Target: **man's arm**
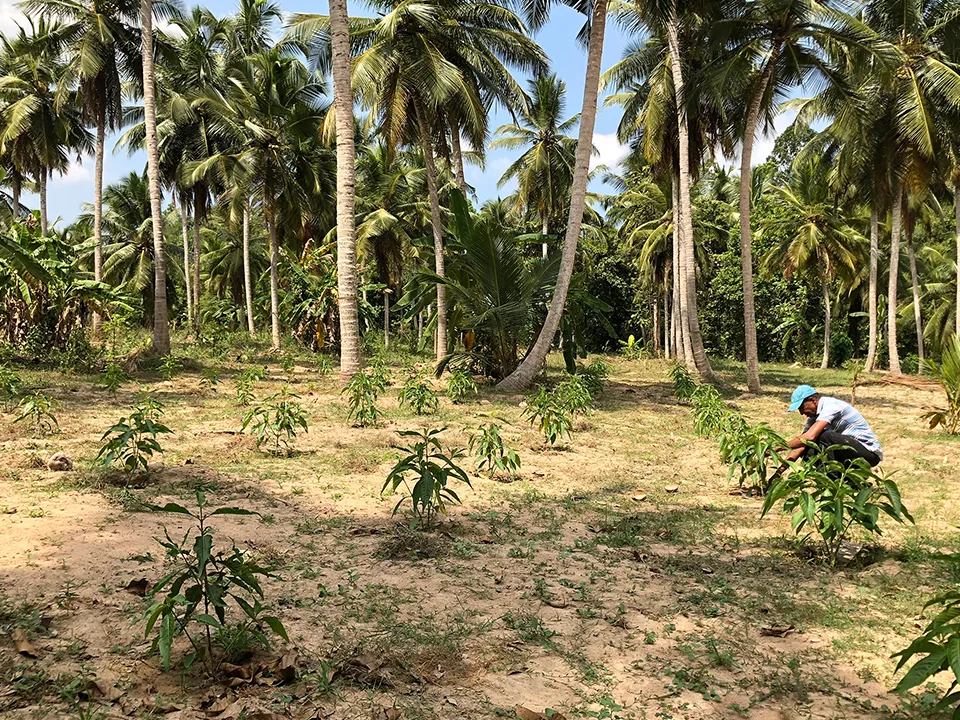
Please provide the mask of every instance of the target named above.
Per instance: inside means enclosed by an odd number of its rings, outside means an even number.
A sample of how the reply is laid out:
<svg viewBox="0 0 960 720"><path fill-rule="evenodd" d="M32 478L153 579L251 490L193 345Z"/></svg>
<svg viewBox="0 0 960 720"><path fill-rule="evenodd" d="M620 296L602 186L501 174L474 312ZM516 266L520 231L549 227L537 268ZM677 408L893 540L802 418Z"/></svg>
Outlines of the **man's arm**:
<svg viewBox="0 0 960 720"><path fill-rule="evenodd" d="M808 442L815 442L830 423L818 420L811 425L806 431L787 442L787 448L792 451L783 457L784 463L796 460L803 455Z"/></svg>

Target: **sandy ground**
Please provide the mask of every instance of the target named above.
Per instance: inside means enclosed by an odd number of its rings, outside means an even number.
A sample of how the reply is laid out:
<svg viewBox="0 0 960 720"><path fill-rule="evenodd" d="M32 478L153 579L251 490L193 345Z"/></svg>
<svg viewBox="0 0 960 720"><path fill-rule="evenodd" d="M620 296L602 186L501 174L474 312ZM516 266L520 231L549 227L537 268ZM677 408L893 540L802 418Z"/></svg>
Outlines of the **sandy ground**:
<svg viewBox="0 0 960 720"><path fill-rule="evenodd" d="M229 380L240 365L222 365L217 393L201 388L199 372L147 383L164 403L171 430L162 464L130 487L91 468L102 432L128 410L139 387L131 382L113 398L86 379L36 373L27 380L54 397L60 433L36 438L8 412L0 421L0 712L4 717L329 718L461 718L537 717L549 709L569 718L854 718L916 716L924 699L902 703L886 691L895 683L890 655L917 635L923 601L952 579L934 554L957 549L957 440L926 429L916 417L941 399L933 392L875 384L858 389L858 404L885 443L884 471L896 478L918 525L889 528L869 563L832 571L803 559L784 517L759 518L760 500L732 493L713 441L696 439L689 409L674 401L662 362L617 360L605 391L563 449L548 449L521 417L520 398L481 393L477 401L455 407L442 394L439 415L421 419L396 406L400 367L381 404L388 415L380 428L351 428L335 381L301 365L289 377L275 363L255 391L261 397L289 383L303 404L311 426L289 458L262 454L249 436L237 434L242 417ZM161 578L167 564L156 537L181 537L191 529L182 516L137 511L138 502L195 504L196 489L206 492L211 505L243 507L261 516L213 518L216 547L239 546L280 576L264 583L265 601L285 625L290 638L237 663L253 672L284 657L297 668L295 681L267 670L251 681L178 668L186 643L176 645L173 670L162 672L140 620L151 601L125 590L132 581ZM409 508L392 515L396 497L380 497L381 486L396 457L397 430L446 426L444 442L464 448L472 427L496 417L524 463L519 481L507 483L474 476L436 532L406 532ZM776 367L763 395L728 397L745 415L790 433L799 419L783 413L785 395L800 376L841 398L850 395L841 374ZM50 472L41 465L54 451L65 451L77 464L71 472ZM14 629L27 629L34 658L15 652ZM764 629L793 627L783 638L764 634Z"/></svg>

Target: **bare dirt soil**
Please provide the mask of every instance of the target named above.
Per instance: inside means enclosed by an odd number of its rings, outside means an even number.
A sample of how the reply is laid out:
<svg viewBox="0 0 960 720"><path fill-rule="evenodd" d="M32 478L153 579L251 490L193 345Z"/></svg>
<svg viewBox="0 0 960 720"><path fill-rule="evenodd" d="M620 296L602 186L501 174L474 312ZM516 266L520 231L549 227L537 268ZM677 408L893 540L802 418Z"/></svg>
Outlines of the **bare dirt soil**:
<svg viewBox="0 0 960 720"><path fill-rule="evenodd" d="M662 362L610 359L612 373L596 405L563 448L549 449L521 416L521 397L482 392L475 401L455 406L443 395L439 414L423 419L397 407L400 367L380 404L387 414L380 428L351 428L336 378L304 364L287 373L274 361L255 391L260 398L287 385L299 395L310 424L288 458L264 454L240 430L244 409L236 404L231 379L243 366L228 362L209 363L221 376L215 391L201 385L201 373L186 371L169 381L140 377L166 406L163 462L128 486L122 477L94 469L102 433L131 407L140 383L127 383L112 397L88 378L25 372L28 384L52 395L60 432L36 438L9 407L0 424L0 715L11 718L107 717L204 718L538 718L549 709L567 718L852 718L917 717L929 696L903 701L887 692L895 683L891 656L919 632L923 602L956 578L936 554L958 549L958 440L927 429L917 420L924 407L940 403L936 392L881 384L858 387L858 404L885 444L884 472L894 474L917 526L888 525L868 560L833 571L808 560L779 512L760 519L761 500L733 493L714 441L695 438L689 407L676 403ZM195 505L199 489L213 506L243 507L261 515L212 518L217 548L234 543L280 576L264 583L265 601L282 620L291 640L239 659L240 669L211 680L197 666L185 673L179 664L187 645L176 644L171 671L163 672L141 622L150 600L126 589L134 581L156 582L168 564L156 537L181 537L192 528L183 516L142 511L142 503ZM381 497L381 487L399 453L397 430L445 427L444 443L465 448L472 427L495 417L523 461L520 479L510 483L474 476L435 533L409 531L409 506L392 515L397 497ZM790 387L802 380L840 397L850 397L846 374L777 367L764 376L767 391L761 396L727 396L751 421L765 420L788 435L800 422L783 412ZM69 472L49 472L42 463L58 450L76 462ZM267 669L285 656L297 677ZM13 638L25 633L31 647L18 654Z"/></svg>

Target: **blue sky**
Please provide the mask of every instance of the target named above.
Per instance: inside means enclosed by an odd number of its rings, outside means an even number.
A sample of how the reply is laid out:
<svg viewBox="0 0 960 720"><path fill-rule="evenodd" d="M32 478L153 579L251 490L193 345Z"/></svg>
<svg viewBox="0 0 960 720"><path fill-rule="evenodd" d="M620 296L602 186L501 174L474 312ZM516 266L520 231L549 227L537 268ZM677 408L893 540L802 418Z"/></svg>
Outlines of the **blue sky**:
<svg viewBox="0 0 960 720"><path fill-rule="evenodd" d="M556 5L549 22L535 37L552 60L554 70L567 84L568 116L579 111L582 99L586 52L577 42L576 36L583 22L582 16L564 6ZM72 221L93 198L93 160L90 156L71 166L65 176L54 178L50 183L48 193L49 216L51 221L59 217L61 226ZM467 166L466 179L475 189L480 202L510 193L514 188L510 185L498 189L497 183L503 172L519 152L489 152L485 169ZM603 109L602 98L594 135L594 144L600 154L593 162L614 166L625 156L627 149L616 140L615 132L619 119L619 109ZM109 137L104 176L105 185L132 171L142 172L146 157L141 153L129 158L125 151L111 152L117 137ZM604 71L619 59L629 39L615 23L608 23L603 60ZM22 15L11 0L0 0L0 32L10 32ZM327 4L297 0L281 1L284 11L327 13ZM211 0L204 4L218 15L225 15L234 11L235 3L231 0ZM754 163L761 163L772 148L773 137L760 139L754 153ZM497 113L490 124L494 128L510 119L505 113ZM350 14L363 15L365 11L363 4L350 2ZM35 207L37 199L27 194L23 201ZM786 117L776 124L781 131L788 123Z"/></svg>

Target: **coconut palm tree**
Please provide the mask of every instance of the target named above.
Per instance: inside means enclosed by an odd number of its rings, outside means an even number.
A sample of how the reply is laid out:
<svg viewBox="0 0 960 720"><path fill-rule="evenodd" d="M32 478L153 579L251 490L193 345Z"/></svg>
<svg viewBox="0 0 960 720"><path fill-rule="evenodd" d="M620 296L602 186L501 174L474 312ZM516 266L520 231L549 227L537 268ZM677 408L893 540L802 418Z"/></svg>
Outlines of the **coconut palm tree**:
<svg viewBox="0 0 960 720"><path fill-rule="evenodd" d="M60 21L62 27L55 40L55 45L67 62L58 85L65 90L76 88L84 120L96 128L96 141L94 179L94 275L96 280L102 280L102 209L103 169L106 133L120 129L123 113L123 84L129 80L139 85L141 73L140 37L137 27L140 21L141 4L135 0L93 0L87 3L76 0L26 0L18 5L28 17L36 15ZM99 331L100 315L96 312L93 316L93 329L95 334Z"/></svg>
<svg viewBox="0 0 960 720"><path fill-rule="evenodd" d="M324 100L322 83L300 61L286 54L282 48L276 47L249 57L239 66L228 70L229 80L225 89L208 88L197 99L198 106L208 112L230 140L230 146L193 165L193 177L201 177L217 168L232 178L245 177L244 184L260 195L270 244L270 283L272 340L274 348L280 348L279 285L279 225L286 219L301 227L306 195L321 185L319 174L322 170L313 149L319 141L320 131L328 106Z"/></svg>
<svg viewBox="0 0 960 720"><path fill-rule="evenodd" d="M368 123L375 124L391 150L406 142L418 145L423 153L431 215L436 275L444 277L443 223L436 163L436 137L446 138L448 125L443 110L469 127L485 127L489 98L499 96L522 97L522 92L508 69L543 71L547 60L542 50L526 36L526 28L517 16L500 6L489 4L467 4L454 0L379 0L372 7L382 14L375 19L353 18L351 36L358 54L353 65L353 86L363 105L369 110ZM330 25L327 17L296 15L293 26L295 37L312 39L319 58L324 58L322 37ZM447 332L447 305L443 283L437 283L437 358L446 356Z"/></svg>
<svg viewBox="0 0 960 720"><path fill-rule="evenodd" d="M787 275L804 274L817 279L821 287L825 313L823 354L821 370L829 366L832 319L831 283L839 279L849 286L853 283L868 243L859 233L845 215L830 187L828 176L829 167L824 161L813 160L795 164L789 185L772 189L782 212L765 219L760 231L784 239L768 253L766 261L772 272L785 271Z"/></svg>
<svg viewBox="0 0 960 720"><path fill-rule="evenodd" d="M496 139L490 144L491 149L514 150L524 148L525 152L505 170L498 183L499 188L511 180L517 180L517 209L539 218L543 240L542 248L543 256L547 257L550 225L559 221L569 197L572 183L577 144L575 139L565 135L577 125L580 117L574 116L564 120L566 100L566 84L554 74L538 76L529 82L530 102L518 112L518 122L503 125L496 130Z"/></svg>

